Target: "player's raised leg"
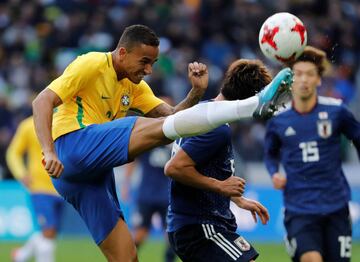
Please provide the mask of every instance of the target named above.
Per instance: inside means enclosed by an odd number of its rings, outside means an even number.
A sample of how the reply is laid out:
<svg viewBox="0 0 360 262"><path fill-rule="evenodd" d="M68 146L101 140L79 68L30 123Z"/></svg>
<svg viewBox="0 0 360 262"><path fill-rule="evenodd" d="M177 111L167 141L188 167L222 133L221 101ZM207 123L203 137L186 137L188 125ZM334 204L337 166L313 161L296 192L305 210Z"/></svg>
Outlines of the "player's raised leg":
<svg viewBox="0 0 360 262"><path fill-rule="evenodd" d="M129 158L132 159L141 153L159 145L167 144L180 137L192 136L205 133L223 124L251 117L256 111L257 117L268 118L278 106L283 102L281 98L289 92L292 81L292 72L288 67L279 72L272 82L268 85L257 95L243 100L227 101L218 101L196 105L191 108L181 111L162 119L138 118L133 129L130 137L129 150Z"/></svg>
<svg viewBox="0 0 360 262"><path fill-rule="evenodd" d="M285 68L278 73L274 78L271 83L262 90L259 94L259 105L253 114L253 117L257 119L267 119L271 117L278 109L278 108L291 100L291 93L290 88L293 82L293 73L289 68Z"/></svg>
<svg viewBox="0 0 360 262"><path fill-rule="evenodd" d="M285 68L277 74L273 81L269 84L257 95L243 100L227 101L218 101L210 103L198 104L186 110L177 113L166 118L163 128L165 136L171 139L175 139L181 137L193 136L205 133L223 124L232 122L253 116L254 112L259 112L256 117L263 118L267 118L272 115L279 105L284 94L289 92L292 81L292 72L289 68Z"/></svg>

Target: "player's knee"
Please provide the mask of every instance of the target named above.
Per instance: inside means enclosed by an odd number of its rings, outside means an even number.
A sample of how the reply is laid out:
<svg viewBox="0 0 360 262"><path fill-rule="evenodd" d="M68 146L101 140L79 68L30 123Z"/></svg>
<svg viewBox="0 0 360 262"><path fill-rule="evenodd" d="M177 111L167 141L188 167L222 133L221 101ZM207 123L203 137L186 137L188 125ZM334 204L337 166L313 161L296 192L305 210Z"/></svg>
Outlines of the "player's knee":
<svg viewBox="0 0 360 262"><path fill-rule="evenodd" d="M50 228L46 229L43 229L42 232L43 237L47 238L48 239L55 239L57 234L57 232L55 228Z"/></svg>
<svg viewBox="0 0 360 262"><path fill-rule="evenodd" d="M323 260L321 254L317 251L308 251L310 252L303 253L300 258L300 261L303 262L323 262Z"/></svg>
<svg viewBox="0 0 360 262"><path fill-rule="evenodd" d="M138 260L137 253L137 249L135 245L133 245L133 249L132 247L129 252L130 252L130 261L135 262L139 261ZM118 261L121 261L122 257L121 255L120 260L116 260Z"/></svg>

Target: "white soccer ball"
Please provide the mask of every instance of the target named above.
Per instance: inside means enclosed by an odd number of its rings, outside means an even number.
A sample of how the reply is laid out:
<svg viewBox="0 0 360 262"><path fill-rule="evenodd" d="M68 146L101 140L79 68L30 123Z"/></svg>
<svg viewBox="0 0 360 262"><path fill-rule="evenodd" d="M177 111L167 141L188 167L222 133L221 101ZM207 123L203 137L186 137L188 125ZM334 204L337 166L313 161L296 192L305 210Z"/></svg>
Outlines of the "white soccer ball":
<svg viewBox="0 0 360 262"><path fill-rule="evenodd" d="M271 60L276 62L285 63L295 59L301 55L307 43L307 31L301 20L290 13L282 12L281 13L277 13L269 17L263 24L259 33L259 43L262 53Z"/></svg>

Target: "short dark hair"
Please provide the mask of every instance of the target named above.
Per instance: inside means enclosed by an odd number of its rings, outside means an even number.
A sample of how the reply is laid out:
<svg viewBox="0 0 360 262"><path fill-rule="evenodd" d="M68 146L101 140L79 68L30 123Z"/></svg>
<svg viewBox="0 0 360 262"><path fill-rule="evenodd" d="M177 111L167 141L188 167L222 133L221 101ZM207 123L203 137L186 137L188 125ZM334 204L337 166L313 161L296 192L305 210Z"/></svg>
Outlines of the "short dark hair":
<svg viewBox="0 0 360 262"><path fill-rule="evenodd" d="M259 60L240 59L233 62L229 67L225 75L220 92L226 100L232 100L245 99L255 95L257 93L264 87L271 82L272 78L268 70L264 64Z"/></svg>
<svg viewBox="0 0 360 262"><path fill-rule="evenodd" d="M134 46L141 44L143 44L156 47L159 46L159 40L157 36L153 30L148 27L147 26L138 24L139 25L133 25L126 27L122 34L118 43L117 48L121 47L125 47L126 51L131 51Z"/></svg>
<svg viewBox="0 0 360 262"><path fill-rule="evenodd" d="M325 71L329 65L325 52L317 48L310 46L306 46L303 53L294 61L289 62L287 65L292 68L298 62L309 62L313 63L316 67L319 75L322 77Z"/></svg>

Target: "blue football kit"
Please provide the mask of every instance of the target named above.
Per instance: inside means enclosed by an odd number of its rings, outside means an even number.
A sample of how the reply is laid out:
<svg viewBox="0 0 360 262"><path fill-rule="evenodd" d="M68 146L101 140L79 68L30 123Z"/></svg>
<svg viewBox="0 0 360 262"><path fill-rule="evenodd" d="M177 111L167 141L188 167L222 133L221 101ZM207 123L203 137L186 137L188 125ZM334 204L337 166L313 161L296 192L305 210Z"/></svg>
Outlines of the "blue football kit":
<svg viewBox="0 0 360 262"><path fill-rule="evenodd" d="M137 159L141 166L141 180L137 192L136 200L139 213L139 224L135 224L135 226L150 228L151 226L151 220L154 213L158 213L160 216L164 225L166 224L166 217L168 202L168 198L169 178L164 175L164 167L171 154L171 146L161 146L140 155Z"/></svg>
<svg viewBox="0 0 360 262"><path fill-rule="evenodd" d="M255 258L259 255L252 246L241 236L236 231L237 227L234 215L230 209L230 198L218 194L213 192L202 190L181 184L171 179L170 194L170 202L168 210L168 225L169 241L177 255L184 261L248 261ZM229 125L223 125L214 130L203 135L189 138L183 138L176 141L173 146L173 155L181 148L196 164L196 168L198 172L205 176L214 178L223 181L234 174L234 161L231 142L231 131Z"/></svg>
<svg viewBox="0 0 360 262"><path fill-rule="evenodd" d="M351 246L351 225L348 207L351 195L350 188L341 166L341 136L345 135L353 144L360 156L360 124L353 115L340 100L319 96L315 107L310 112L302 114L290 107L269 121L267 127L265 141L265 163L268 170L271 175L279 171L279 163L283 165L287 178L287 182L283 192L285 209L285 226L287 231L288 247L294 261L298 261L301 254L307 251L316 250L322 254L326 261L349 261Z"/></svg>
<svg viewBox="0 0 360 262"><path fill-rule="evenodd" d="M160 216L163 228L166 229L166 221L169 193L168 195L170 179L164 174L164 167L171 155L171 145L166 145L164 146L157 147L140 155L137 159L141 166L141 180L137 191L136 202L138 211L137 214L136 219L134 219L134 226L140 228L145 228L150 230L152 225L152 219L154 214L158 214ZM167 242L164 260L167 261L175 261L175 253Z"/></svg>
<svg viewBox="0 0 360 262"><path fill-rule="evenodd" d="M139 193L137 197L137 202L147 204L151 204L168 205L168 194L169 178L164 175L164 167L166 163L169 159L171 155L171 145L169 146L162 146L143 153L137 158L142 168L142 175L140 184L138 189Z"/></svg>

